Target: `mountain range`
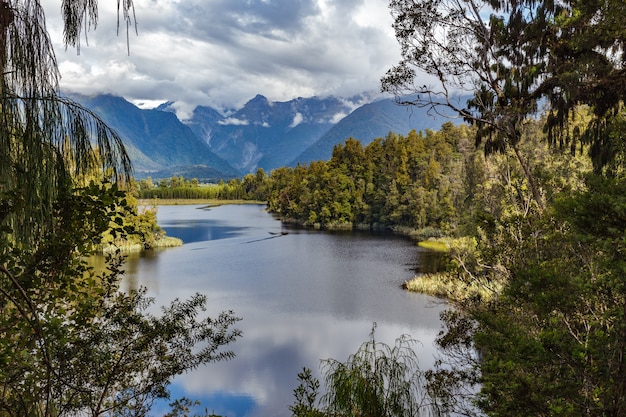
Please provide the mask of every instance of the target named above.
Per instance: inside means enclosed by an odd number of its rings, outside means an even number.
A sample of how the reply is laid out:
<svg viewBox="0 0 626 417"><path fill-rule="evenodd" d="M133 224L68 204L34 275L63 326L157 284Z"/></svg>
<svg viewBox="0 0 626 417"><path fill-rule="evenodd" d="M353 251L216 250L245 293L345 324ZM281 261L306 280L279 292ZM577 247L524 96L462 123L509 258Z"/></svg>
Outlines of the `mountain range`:
<svg viewBox="0 0 626 417"><path fill-rule="evenodd" d="M197 106L188 119L180 120L175 114L173 103L169 102L152 109L141 109L123 98L111 95L84 96L71 94L71 98L97 114L119 134L127 148L135 169L135 177L167 178L176 175L208 181L238 177L262 168L267 171L283 166L292 166L330 158L334 146L350 137L360 140L364 146L376 138L385 136L390 132L405 134L412 130L437 129L446 121L445 117L428 115L425 109L397 105L392 98L369 101L366 95L349 98L325 97L298 98L284 102L272 102L262 95L257 95L242 107L226 114L207 106Z"/></svg>

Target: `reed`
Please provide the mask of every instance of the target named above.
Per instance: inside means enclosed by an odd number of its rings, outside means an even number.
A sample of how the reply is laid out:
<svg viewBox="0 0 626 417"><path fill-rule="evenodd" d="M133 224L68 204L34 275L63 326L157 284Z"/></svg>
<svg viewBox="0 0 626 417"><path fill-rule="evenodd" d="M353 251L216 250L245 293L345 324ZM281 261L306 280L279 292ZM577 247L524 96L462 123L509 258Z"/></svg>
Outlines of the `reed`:
<svg viewBox="0 0 626 417"><path fill-rule="evenodd" d="M140 252L146 249L143 243L124 241L123 242L109 243L101 244L98 249L99 252L103 254L109 254L117 252L118 250L122 253L135 253ZM157 239L152 243L152 248L158 248L177 247L183 245L183 241L178 238L165 236Z"/></svg>
<svg viewBox="0 0 626 417"><path fill-rule="evenodd" d="M485 301L489 301L501 291L502 285L498 283L488 282L484 279L476 279L469 282L445 272L426 274L417 275L402 286L409 291L416 292L451 301L454 303L462 303L470 299Z"/></svg>
<svg viewBox="0 0 626 417"><path fill-rule="evenodd" d="M179 247L183 245L183 243L182 239L173 237L165 236L156 240L153 244L153 248Z"/></svg>
<svg viewBox="0 0 626 417"><path fill-rule="evenodd" d="M429 239L431 240L422 241L418 242L418 246L425 249L438 252L448 252L450 249L450 245L446 240L442 239Z"/></svg>
<svg viewBox="0 0 626 417"><path fill-rule="evenodd" d="M123 243L118 243L114 244L110 243L105 243L98 246L98 252L102 254L112 254L117 252L118 250L122 253L132 253L141 252L144 248L143 244L139 243L134 243L127 242Z"/></svg>

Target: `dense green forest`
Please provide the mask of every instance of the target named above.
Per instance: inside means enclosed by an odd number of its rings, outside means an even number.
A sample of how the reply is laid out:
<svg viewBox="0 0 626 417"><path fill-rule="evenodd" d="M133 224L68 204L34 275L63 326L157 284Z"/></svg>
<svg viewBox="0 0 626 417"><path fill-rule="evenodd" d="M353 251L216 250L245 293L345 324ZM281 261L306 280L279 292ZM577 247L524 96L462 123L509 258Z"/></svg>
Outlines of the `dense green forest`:
<svg viewBox="0 0 626 417"><path fill-rule="evenodd" d="M534 204L516 158L511 151L485 157L484 148L474 146L475 130L465 124L457 125L447 121L439 131L411 132L405 136L390 133L384 138L377 138L364 148L358 140L350 138L335 147L330 161L315 161L310 164L276 169L268 175L261 169L242 178L216 184L198 184L197 180L178 177L160 180L155 185L150 178L138 182L138 197L148 199L186 198L195 199L237 199L267 201L269 210L283 220L296 222L304 226L322 228L385 228L424 237L461 235L475 230L477 216L500 218L504 212L529 213ZM571 191L583 187L583 176L591 171L591 162L582 149L574 156L548 145L541 129L544 121L532 119L524 125L524 142L522 149L529 159L544 200L551 202L558 193Z"/></svg>
<svg viewBox="0 0 626 417"><path fill-rule="evenodd" d="M414 231L421 237L461 234L473 231L477 214L500 217L503 211L515 211L528 212L534 204L513 153L502 153L486 159L483 150L474 146L475 130L465 125L456 126L447 121L439 131L411 132L405 137L391 133L385 138L377 139L364 148L354 138L336 146L329 162L313 162L310 166L276 169L270 175L269 210L285 218L305 224L328 228L339 226L366 228L389 228L399 231ZM556 193L581 186L581 175L591 166L582 158L573 158L551 148L542 140L541 121L531 119L524 127L524 150L533 160L533 173L546 199L551 200Z"/></svg>

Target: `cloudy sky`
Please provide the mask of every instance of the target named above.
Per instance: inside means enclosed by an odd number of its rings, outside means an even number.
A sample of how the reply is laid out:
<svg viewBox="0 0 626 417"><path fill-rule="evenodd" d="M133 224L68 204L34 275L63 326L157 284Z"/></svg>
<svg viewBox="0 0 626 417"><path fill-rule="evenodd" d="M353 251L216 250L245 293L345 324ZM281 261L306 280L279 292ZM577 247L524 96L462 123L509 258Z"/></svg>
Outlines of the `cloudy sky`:
<svg viewBox="0 0 626 417"><path fill-rule="evenodd" d="M80 93L111 93L148 107L164 101L176 101L182 115L200 103L220 109L238 107L259 93L274 101L285 101L298 97L337 95L343 97L367 91L378 92L380 79L387 69L399 60L399 47L394 37L387 0L135 0L138 34L130 33L130 57L127 52L125 28L116 36L117 14L114 0L99 1L99 23L97 29L88 33L88 46L83 40L79 56L75 49L64 50L60 28L60 0L42 0L62 77L61 88Z"/></svg>

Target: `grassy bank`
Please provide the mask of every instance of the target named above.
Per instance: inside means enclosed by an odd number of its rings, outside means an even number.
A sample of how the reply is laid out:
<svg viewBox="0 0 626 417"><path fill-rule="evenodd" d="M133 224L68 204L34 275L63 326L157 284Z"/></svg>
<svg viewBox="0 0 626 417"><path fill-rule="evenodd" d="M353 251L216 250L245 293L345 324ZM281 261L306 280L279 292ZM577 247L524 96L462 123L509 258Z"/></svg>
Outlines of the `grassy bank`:
<svg viewBox="0 0 626 417"><path fill-rule="evenodd" d="M449 243L442 239L435 240L431 240L423 241L418 242L418 246L427 250L438 252L449 252Z"/></svg>
<svg viewBox="0 0 626 417"><path fill-rule="evenodd" d="M498 294L502 289L501 281L494 269L489 273L485 271L479 275L471 275L467 268L468 265L480 265L477 258L479 255L476 240L468 237L461 238L437 238L419 242L419 246L428 250L447 253L449 261L445 271L427 274L421 274L406 282L403 286L407 290L424 294L458 303L471 299L488 300Z"/></svg>
<svg viewBox="0 0 626 417"><path fill-rule="evenodd" d="M109 244L101 245L100 252L104 254L113 253L119 249L122 253L134 253L142 251L146 249L142 243L124 242L125 243L113 244ZM183 245L183 241L179 238L164 236L155 240L151 247L154 249L159 248L178 247Z"/></svg>
<svg viewBox="0 0 626 417"><path fill-rule="evenodd" d="M445 272L439 273L421 274L406 282L403 286L407 290L447 300L458 304L470 299L479 299L485 301L490 299L501 290L501 286L488 282L483 279L476 279L468 282L458 276Z"/></svg>

